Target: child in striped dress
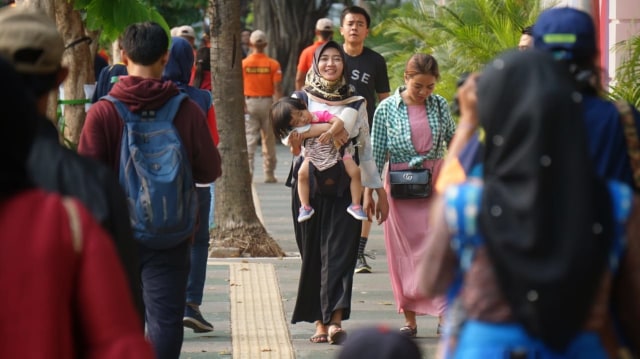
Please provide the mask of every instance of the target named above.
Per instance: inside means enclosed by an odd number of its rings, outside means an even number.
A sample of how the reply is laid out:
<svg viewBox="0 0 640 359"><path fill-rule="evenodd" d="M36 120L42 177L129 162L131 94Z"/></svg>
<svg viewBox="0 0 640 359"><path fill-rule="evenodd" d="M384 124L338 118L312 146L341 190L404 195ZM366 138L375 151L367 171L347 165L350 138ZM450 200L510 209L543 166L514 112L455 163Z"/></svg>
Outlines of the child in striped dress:
<svg viewBox="0 0 640 359"><path fill-rule="evenodd" d="M310 204L310 163L315 171L323 171L332 167L342 161L350 180L350 190L352 201L351 205L347 208L347 212L360 221L369 219L361 206L362 188L359 168L349 152L340 153L340 145L333 140L333 136L341 132L345 127L343 120L327 111L310 112L302 100L292 97L285 97L273 104L270 114L275 134L282 139L283 143L291 148L291 152L296 156L301 154L305 157L298 171L298 193L301 203L297 222L305 222L315 213Z"/></svg>

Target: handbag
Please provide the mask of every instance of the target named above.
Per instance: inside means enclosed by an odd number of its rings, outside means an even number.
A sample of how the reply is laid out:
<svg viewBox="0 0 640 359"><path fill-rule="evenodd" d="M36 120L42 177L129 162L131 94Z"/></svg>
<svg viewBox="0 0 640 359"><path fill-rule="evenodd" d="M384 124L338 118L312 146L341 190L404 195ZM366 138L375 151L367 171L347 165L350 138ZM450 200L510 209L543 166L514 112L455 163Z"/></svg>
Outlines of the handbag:
<svg viewBox="0 0 640 359"><path fill-rule="evenodd" d="M426 198L430 196L432 191L432 172L428 169L411 169L405 170L389 171L390 178L391 196L398 199L409 199Z"/></svg>
<svg viewBox="0 0 640 359"><path fill-rule="evenodd" d="M432 192L432 169L419 169L393 170L389 169L391 196L397 199L413 199L428 198ZM439 132L436 141L436 154L440 143L440 139L441 133ZM438 115L441 116L439 102L438 104ZM421 156L426 160L426 154Z"/></svg>

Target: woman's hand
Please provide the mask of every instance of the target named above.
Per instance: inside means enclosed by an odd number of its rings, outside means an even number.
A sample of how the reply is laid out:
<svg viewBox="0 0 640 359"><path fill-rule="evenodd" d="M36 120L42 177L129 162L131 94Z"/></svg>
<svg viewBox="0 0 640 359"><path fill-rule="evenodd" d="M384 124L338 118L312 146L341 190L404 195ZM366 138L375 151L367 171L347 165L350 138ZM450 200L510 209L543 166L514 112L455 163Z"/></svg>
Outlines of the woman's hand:
<svg viewBox="0 0 640 359"><path fill-rule="evenodd" d="M333 136L334 143L335 143L341 146L348 142L349 136L348 132L344 129L342 129L342 130Z"/></svg>
<svg viewBox="0 0 640 359"><path fill-rule="evenodd" d="M479 73L472 73L467 79L457 92L461 116L458 124L458 128L464 128L469 127L469 129L474 130L477 128L479 123L477 111L477 81L479 77Z"/></svg>
<svg viewBox="0 0 640 359"><path fill-rule="evenodd" d="M375 212L377 223L380 224L387 220L388 215L389 211L389 206L385 189L381 187L376 189L378 200L375 207Z"/></svg>
<svg viewBox="0 0 640 359"><path fill-rule="evenodd" d="M373 189L369 188L365 188L364 195L363 203L363 207L368 216L368 220L371 221L375 217L377 224L380 224L387 220L389 208L386 191L382 188L377 188L375 189L378 199L377 203L373 197Z"/></svg>
<svg viewBox="0 0 640 359"><path fill-rule="evenodd" d="M291 147L294 148L300 147L303 139L302 135L296 131L292 131L289 135L288 140Z"/></svg>
<svg viewBox="0 0 640 359"><path fill-rule="evenodd" d="M330 131L327 131L323 133L318 137L319 142L323 144L327 144L332 140L333 136Z"/></svg>

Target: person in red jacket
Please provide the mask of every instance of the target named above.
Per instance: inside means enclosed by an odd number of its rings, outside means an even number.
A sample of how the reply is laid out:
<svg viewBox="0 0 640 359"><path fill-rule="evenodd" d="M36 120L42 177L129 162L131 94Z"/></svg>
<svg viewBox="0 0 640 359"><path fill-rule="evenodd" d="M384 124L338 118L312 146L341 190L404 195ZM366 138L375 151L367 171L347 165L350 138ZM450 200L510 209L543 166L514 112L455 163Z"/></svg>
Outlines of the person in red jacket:
<svg viewBox="0 0 640 359"><path fill-rule="evenodd" d="M190 268L189 258L193 234L169 249L155 249L143 244L139 245L143 299L146 311L147 332L159 359L177 359L180 354L183 337L183 315L186 297L185 289ZM163 71L168 59L169 40L165 31L159 24L152 22L132 24L126 29L122 38L122 59L128 70L128 76L121 77L109 94L127 106L130 112L156 111L180 92L174 82L162 80ZM183 145L192 170L193 180L197 183L211 183L221 176L220 155L211 138L204 113L195 102L187 99L182 101L173 122ZM79 143L78 152L106 163L116 172L120 172L120 154L124 123L112 102L104 100L94 104L88 113Z"/></svg>
<svg viewBox="0 0 640 359"><path fill-rule="evenodd" d="M30 176L27 163L30 151L39 127L34 98L21 79L7 62L0 60L0 82L12 85L0 87L0 105L3 109L3 118L0 122L0 150L4 154L3 169L0 173L0 285L3 289L0 298L0 358L40 358L63 359L86 358L137 358L150 359L154 358L150 344L145 340L142 326L137 315L124 272L113 243L109 236L79 201L36 188Z"/></svg>
<svg viewBox="0 0 640 359"><path fill-rule="evenodd" d="M38 133L31 149L28 164L30 176L36 186L45 190L76 198L86 207L107 232L113 240L129 282L130 289L136 304L137 312L140 322L144 322L144 312L139 275L139 267L136 242L131 227L125 194L117 179L110 168L99 162L79 155L74 151L61 145L58 130L53 121L47 117L51 92L57 92L70 70L61 63L65 47L62 36L57 30L55 22L42 11L35 11L24 6L1 8L0 13L0 55L10 62L27 88L36 99L38 117ZM23 54L39 54L38 61Z"/></svg>

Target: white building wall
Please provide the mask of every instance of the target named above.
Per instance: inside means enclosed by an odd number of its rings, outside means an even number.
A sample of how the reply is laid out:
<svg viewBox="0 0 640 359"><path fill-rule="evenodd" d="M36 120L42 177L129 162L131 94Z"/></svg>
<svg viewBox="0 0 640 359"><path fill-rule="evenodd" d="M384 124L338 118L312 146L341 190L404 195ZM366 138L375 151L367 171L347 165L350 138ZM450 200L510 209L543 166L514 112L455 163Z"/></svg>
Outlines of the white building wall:
<svg viewBox="0 0 640 359"><path fill-rule="evenodd" d="M609 7L608 18L609 22L608 27L609 37L608 65L609 75L612 80L615 76L615 68L620 64L623 59L623 54L612 50L615 45L620 42L628 39L633 36L638 36L640 33L640 0L610 0Z"/></svg>

